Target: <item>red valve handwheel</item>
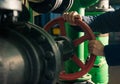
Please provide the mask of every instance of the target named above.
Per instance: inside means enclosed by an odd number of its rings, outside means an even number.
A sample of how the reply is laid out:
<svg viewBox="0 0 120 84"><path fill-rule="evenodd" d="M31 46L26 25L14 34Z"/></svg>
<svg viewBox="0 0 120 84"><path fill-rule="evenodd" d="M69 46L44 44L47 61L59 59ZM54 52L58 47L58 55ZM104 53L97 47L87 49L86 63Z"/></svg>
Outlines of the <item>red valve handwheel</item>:
<svg viewBox="0 0 120 84"><path fill-rule="evenodd" d="M74 53L74 56L72 56L72 60L82 69L80 71L73 73L69 73L69 74L64 71L61 72L59 77L61 78L59 79L68 80L76 80L76 79L81 77L87 73L92 67L94 63L96 56L91 54L90 55L89 59L87 59L87 60L84 64ZM78 27L79 25L80 27L85 33L85 35L79 38L74 40L73 43L76 48L79 44L80 44L86 40L94 40L95 38L95 37L90 27L84 22L79 19L76 19L75 21ZM58 24L60 25L61 35L66 36L66 33L64 23L66 22L62 17L58 17L60 18L57 18L47 23L44 27L44 28L46 31L50 30L50 29L53 25Z"/></svg>

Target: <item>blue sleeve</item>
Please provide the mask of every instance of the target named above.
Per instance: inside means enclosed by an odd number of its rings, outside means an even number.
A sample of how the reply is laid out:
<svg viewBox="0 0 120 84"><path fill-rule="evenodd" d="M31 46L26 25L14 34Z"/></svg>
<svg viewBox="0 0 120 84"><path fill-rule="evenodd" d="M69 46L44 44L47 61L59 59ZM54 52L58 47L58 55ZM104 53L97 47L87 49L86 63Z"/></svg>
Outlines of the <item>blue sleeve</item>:
<svg viewBox="0 0 120 84"><path fill-rule="evenodd" d="M110 12L107 12L103 14L96 16L83 16L83 21L85 21L91 28L94 32L99 32L103 33L112 32L116 32L120 31L120 9L118 9L118 10Z"/></svg>
<svg viewBox="0 0 120 84"><path fill-rule="evenodd" d="M118 45L108 45L104 47L104 51L107 63L109 64L107 65L114 66L120 65L120 44L116 44Z"/></svg>

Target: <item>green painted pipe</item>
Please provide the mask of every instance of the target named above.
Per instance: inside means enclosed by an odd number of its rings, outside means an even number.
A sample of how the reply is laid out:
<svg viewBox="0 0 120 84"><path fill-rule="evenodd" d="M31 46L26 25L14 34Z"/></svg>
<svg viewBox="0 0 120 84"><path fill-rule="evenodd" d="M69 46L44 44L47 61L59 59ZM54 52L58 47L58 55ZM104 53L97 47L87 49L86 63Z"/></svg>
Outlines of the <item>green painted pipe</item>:
<svg viewBox="0 0 120 84"><path fill-rule="evenodd" d="M93 75L92 76L92 81L96 84L108 84L109 79L109 75L108 72L109 74L108 69L109 68L107 63L105 57L99 56L97 56L95 61L94 66L90 71L89 74ZM107 34L108 35L103 34L103 36L97 36L96 39L100 41L105 45L107 45L109 42L109 35ZM86 12L86 15L97 15L105 13L103 12L96 12L92 11L94 12ZM101 33L97 32L93 32L98 35Z"/></svg>
<svg viewBox="0 0 120 84"><path fill-rule="evenodd" d="M30 15L30 20L28 20L32 23L34 23L34 18L33 11L31 7L28 8Z"/></svg>
<svg viewBox="0 0 120 84"><path fill-rule="evenodd" d="M85 7L87 7L91 5L96 3L98 0L75 0L72 7L71 7L70 11L77 11L79 14L84 16L85 12ZM68 23L64 24L66 25L66 29L68 37L69 37L73 40L78 38L84 35L84 33L82 32L76 32ZM68 73L73 73L78 71L81 69L73 62L71 61L73 60L69 60L65 62L65 71ZM76 48L76 53L79 59L80 57L81 61L85 62L83 61L85 61L84 57L85 59L84 50L84 43L83 43ZM87 76L85 76L81 78L80 78L77 80L75 81L82 81L91 80L91 77L88 73Z"/></svg>

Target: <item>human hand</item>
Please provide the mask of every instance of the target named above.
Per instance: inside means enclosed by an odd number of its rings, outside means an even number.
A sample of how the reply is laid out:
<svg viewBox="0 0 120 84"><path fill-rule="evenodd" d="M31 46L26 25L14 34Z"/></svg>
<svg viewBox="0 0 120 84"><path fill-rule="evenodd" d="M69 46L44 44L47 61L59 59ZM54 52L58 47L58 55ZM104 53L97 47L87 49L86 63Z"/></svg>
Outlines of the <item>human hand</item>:
<svg viewBox="0 0 120 84"><path fill-rule="evenodd" d="M63 15L64 20L68 22L72 25L75 26L76 24L75 23L75 19L81 19L82 21L82 17L75 11L71 11L73 12L65 12Z"/></svg>
<svg viewBox="0 0 120 84"><path fill-rule="evenodd" d="M104 56L104 46L100 41L96 40L90 40L88 45L89 49L89 52L94 55Z"/></svg>

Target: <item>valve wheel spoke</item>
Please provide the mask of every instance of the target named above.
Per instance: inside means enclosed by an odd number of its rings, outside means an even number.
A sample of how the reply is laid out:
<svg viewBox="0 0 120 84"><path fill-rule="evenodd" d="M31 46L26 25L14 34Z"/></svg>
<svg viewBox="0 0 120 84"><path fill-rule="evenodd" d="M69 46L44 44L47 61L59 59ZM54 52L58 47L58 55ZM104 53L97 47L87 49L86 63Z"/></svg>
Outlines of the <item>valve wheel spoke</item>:
<svg viewBox="0 0 120 84"><path fill-rule="evenodd" d="M78 58L75 54L72 58L73 61L82 69L86 68L85 67L85 66L82 61L81 62L79 58L78 60Z"/></svg>
<svg viewBox="0 0 120 84"><path fill-rule="evenodd" d="M84 35L86 36L83 36L79 38L74 40L73 43L75 47L76 47L83 42L89 38L88 35Z"/></svg>

